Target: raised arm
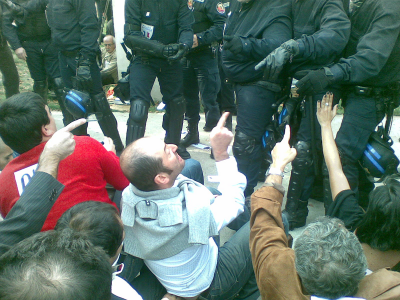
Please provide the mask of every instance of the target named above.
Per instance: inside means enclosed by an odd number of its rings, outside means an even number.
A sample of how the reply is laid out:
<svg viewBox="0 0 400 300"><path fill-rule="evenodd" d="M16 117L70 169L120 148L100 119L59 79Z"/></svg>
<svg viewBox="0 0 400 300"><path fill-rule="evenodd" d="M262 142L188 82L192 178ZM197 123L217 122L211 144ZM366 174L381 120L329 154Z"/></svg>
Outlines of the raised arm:
<svg viewBox="0 0 400 300"><path fill-rule="evenodd" d="M331 123L336 114L337 109L337 105L335 105L332 110L333 93L328 93L323 97L322 101L319 101L317 105L317 117L321 127L322 141L324 158L328 169L329 174L332 197L334 200L341 191L350 189L350 186L345 175L343 171L341 162L338 150L334 139L332 130Z"/></svg>

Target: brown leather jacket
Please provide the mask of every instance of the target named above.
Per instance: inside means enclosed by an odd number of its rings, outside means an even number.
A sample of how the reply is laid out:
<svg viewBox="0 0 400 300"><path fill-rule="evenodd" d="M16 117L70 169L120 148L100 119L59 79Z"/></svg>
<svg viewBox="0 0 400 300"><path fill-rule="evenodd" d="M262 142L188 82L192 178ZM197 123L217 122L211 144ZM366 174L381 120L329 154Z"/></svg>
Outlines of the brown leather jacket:
<svg viewBox="0 0 400 300"><path fill-rule="evenodd" d="M282 193L270 186L263 186L252 195L251 202L251 217L250 224L251 228L250 239L250 248L257 282L261 295L262 299L287 300L295 300L310 299L310 296L303 290L300 279L296 272L294 250L288 247L287 238L285 234L281 216L281 207L283 199ZM383 300L389 300L400 299L400 273L391 271L385 269L381 269L365 277L360 283L358 292L354 297L361 297L366 299Z"/></svg>

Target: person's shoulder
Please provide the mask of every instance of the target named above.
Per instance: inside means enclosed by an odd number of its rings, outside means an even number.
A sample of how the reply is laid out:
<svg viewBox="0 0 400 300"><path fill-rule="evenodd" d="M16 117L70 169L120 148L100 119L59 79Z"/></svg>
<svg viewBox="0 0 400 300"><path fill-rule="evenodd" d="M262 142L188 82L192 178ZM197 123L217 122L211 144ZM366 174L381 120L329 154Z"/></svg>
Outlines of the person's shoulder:
<svg viewBox="0 0 400 300"><path fill-rule="evenodd" d="M367 299L374 299L379 296L379 299L385 300L386 299L400 299L400 273L392 271L388 269L383 268L364 277L364 278L360 283L358 291L356 295L357 297L361 297Z"/></svg>

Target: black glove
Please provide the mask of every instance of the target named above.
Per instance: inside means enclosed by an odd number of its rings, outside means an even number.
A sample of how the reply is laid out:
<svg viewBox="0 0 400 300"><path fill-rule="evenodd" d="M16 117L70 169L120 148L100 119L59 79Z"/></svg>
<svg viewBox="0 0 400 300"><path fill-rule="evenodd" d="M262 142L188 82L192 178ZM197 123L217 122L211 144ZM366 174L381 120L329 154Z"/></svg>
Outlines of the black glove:
<svg viewBox="0 0 400 300"><path fill-rule="evenodd" d="M264 77L265 80L273 82L277 79L284 66L291 57L296 56L299 52L299 48L298 43L294 40L289 40L273 51L263 60L255 66L255 71L265 66Z"/></svg>
<svg viewBox="0 0 400 300"><path fill-rule="evenodd" d="M166 58L168 58L172 56L176 55L179 50L179 44L175 43L173 44L169 44L164 46L162 51L162 55Z"/></svg>
<svg viewBox="0 0 400 300"><path fill-rule="evenodd" d="M23 16L24 14L24 10L20 5L15 3L10 0L0 0L0 3L3 3L8 10L10 11L13 16Z"/></svg>
<svg viewBox="0 0 400 300"><path fill-rule="evenodd" d="M294 77L297 78L302 78L295 84L298 88L297 93L300 95L312 95L320 93L326 90L327 86L331 85L334 81L332 72L329 68L325 67L325 68L317 70L305 70L297 72Z"/></svg>
<svg viewBox="0 0 400 300"><path fill-rule="evenodd" d="M76 77L77 89L81 91L85 91L90 93L90 92L92 88L92 79L90 71L90 63L89 59L83 59L81 58L78 63L78 66L76 72Z"/></svg>
<svg viewBox="0 0 400 300"><path fill-rule="evenodd" d="M185 56L189 51L189 49L188 45L184 44L180 43L182 44L179 44L179 48L178 52L174 55L169 57L168 60L171 61L175 61L179 60Z"/></svg>
<svg viewBox="0 0 400 300"><path fill-rule="evenodd" d="M224 50L228 50L234 54L236 55L240 54L243 50L243 46L241 38L237 36L226 35L223 37L224 41L224 45L223 43Z"/></svg>

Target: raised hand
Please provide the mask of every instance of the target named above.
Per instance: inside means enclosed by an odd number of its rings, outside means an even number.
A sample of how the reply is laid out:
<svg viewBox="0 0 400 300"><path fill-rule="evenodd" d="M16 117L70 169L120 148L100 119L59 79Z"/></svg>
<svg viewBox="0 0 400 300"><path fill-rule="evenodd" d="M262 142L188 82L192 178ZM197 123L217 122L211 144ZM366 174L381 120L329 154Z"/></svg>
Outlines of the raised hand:
<svg viewBox="0 0 400 300"><path fill-rule="evenodd" d="M75 148L75 141L71 132L74 129L86 123L86 119L80 119L70 123L70 124L54 133L54 134L47 142L41 155L39 159L39 166L38 171L40 171L48 173L54 177L56 177L59 162L67 157L72 154Z"/></svg>
<svg viewBox="0 0 400 300"><path fill-rule="evenodd" d="M230 144L233 138L233 133L224 127L227 119L229 115L229 112L225 112L221 117L218 123L212 130L210 134L210 141L214 156L216 161L220 161L229 158L229 155L227 151Z"/></svg>
<svg viewBox="0 0 400 300"><path fill-rule="evenodd" d="M276 144L271 153L273 161L271 168L278 168L283 172L286 166L289 162L293 161L297 154L297 152L295 148L291 148L289 144L290 136L290 126L286 125L284 137L283 137L282 141Z"/></svg>
<svg viewBox="0 0 400 300"><path fill-rule="evenodd" d="M324 95L322 101L318 101L317 106L317 117L318 121L322 127L329 125L330 125L337 112L337 105L335 105L332 110L333 97L333 93L329 92Z"/></svg>

